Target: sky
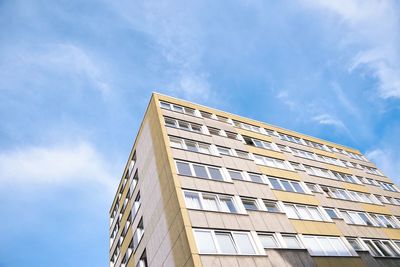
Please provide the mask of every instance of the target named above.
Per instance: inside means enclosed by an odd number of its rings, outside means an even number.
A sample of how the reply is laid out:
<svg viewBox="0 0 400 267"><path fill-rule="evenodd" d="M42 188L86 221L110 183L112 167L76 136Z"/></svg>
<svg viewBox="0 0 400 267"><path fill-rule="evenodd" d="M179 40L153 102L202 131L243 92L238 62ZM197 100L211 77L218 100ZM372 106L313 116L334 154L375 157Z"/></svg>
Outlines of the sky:
<svg viewBox="0 0 400 267"><path fill-rule="evenodd" d="M210 1L128 1L88 0L84 1L0 0L0 178L0 266L108 266L109 207L152 92L156 91L273 124L359 149L391 178L400 185L400 5L399 1L357 0L323 0L273 1L258 0Z"/></svg>

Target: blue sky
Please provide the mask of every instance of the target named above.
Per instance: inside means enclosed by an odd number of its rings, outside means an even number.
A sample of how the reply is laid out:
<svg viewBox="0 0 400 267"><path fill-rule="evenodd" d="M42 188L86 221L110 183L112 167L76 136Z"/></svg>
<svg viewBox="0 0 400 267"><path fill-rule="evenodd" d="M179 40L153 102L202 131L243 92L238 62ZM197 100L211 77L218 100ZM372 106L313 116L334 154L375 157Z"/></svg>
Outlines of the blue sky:
<svg viewBox="0 0 400 267"><path fill-rule="evenodd" d="M0 266L106 266L108 259L108 209L139 125L152 91L157 91L274 124L360 149L390 177L400 183L400 4L396 1L358 1L354 0L312 1L195 1L36 1L2 0L0 4L0 139L0 209L1 215Z"/></svg>

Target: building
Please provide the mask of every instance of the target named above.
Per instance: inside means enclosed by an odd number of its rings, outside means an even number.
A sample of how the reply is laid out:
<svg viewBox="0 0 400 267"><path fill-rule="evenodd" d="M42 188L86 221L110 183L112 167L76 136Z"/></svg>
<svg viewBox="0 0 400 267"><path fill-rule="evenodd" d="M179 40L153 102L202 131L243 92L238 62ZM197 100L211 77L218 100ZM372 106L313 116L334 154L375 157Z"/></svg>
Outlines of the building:
<svg viewBox="0 0 400 267"><path fill-rule="evenodd" d="M268 124L159 94L153 93L125 169L110 210L110 266L283 266L400 266L400 195L398 187L357 150Z"/></svg>

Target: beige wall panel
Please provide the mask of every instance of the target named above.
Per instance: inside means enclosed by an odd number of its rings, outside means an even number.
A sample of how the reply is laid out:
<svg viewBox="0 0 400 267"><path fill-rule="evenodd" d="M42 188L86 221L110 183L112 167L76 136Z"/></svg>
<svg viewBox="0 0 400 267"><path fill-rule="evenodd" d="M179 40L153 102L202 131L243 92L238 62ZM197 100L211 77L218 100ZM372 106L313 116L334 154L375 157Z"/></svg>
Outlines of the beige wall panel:
<svg viewBox="0 0 400 267"><path fill-rule="evenodd" d="M186 155L186 151L181 149L171 148L173 157L174 159L187 160Z"/></svg>
<svg viewBox="0 0 400 267"><path fill-rule="evenodd" d="M253 226L252 227L251 221L249 217L250 216L241 215L237 215L236 218L239 224L240 229L245 230L252 230Z"/></svg>
<svg viewBox="0 0 400 267"><path fill-rule="evenodd" d="M391 181L388 177L384 176L376 175L364 172L363 171L363 176L368 178L375 179L375 180L385 182L391 183L394 181Z"/></svg>
<svg viewBox="0 0 400 267"><path fill-rule="evenodd" d="M345 173L350 174L352 173L350 169L346 167L342 167L334 165L329 164L325 164L329 169L333 171Z"/></svg>
<svg viewBox="0 0 400 267"><path fill-rule="evenodd" d="M195 190L197 189L193 178L191 177L183 176L179 176L180 179L180 183L182 188Z"/></svg>
<svg viewBox="0 0 400 267"><path fill-rule="evenodd" d="M212 191L207 179L200 178L196 178L195 177L191 178L193 179L197 189L201 191Z"/></svg>
<svg viewBox="0 0 400 267"><path fill-rule="evenodd" d="M220 256L220 262L222 267L240 267L240 266L237 260L237 257L233 256L228 256L229 255L225 256Z"/></svg>
<svg viewBox="0 0 400 267"><path fill-rule="evenodd" d="M220 145L221 146L229 147L229 143L228 145L227 140L228 138L227 137L212 135L213 143L216 144Z"/></svg>
<svg viewBox="0 0 400 267"><path fill-rule="evenodd" d="M221 182L209 180L209 184L212 192L222 193L226 193L225 192L224 184L228 182Z"/></svg>
<svg viewBox="0 0 400 267"><path fill-rule="evenodd" d="M314 166L320 168L327 169L329 168L328 164L323 163L318 161L308 159L300 157L296 157L296 162L297 162L301 163L305 165Z"/></svg>
<svg viewBox="0 0 400 267"><path fill-rule="evenodd" d="M205 211L205 214L207 222L210 228L224 228L224 224L221 217L220 213L216 212Z"/></svg>
<svg viewBox="0 0 400 267"><path fill-rule="evenodd" d="M225 213L221 213L221 218L223 222L226 229L240 229L239 224L236 217L239 216L249 216L247 215L233 214Z"/></svg>
<svg viewBox="0 0 400 267"><path fill-rule="evenodd" d="M327 267L342 266L361 267L365 267L365 266L362 260L358 257L329 257L323 256L325 257L313 257L313 258L315 262L318 267Z"/></svg>
<svg viewBox="0 0 400 267"><path fill-rule="evenodd" d="M219 258L219 256L205 255L201 255L200 257L202 265L203 266L205 267L210 266L220 267L221 265Z"/></svg>
<svg viewBox="0 0 400 267"><path fill-rule="evenodd" d="M262 174L261 173L259 166L256 164L255 163L255 162L251 160L248 160L244 162L248 165L247 166L248 170L251 172Z"/></svg>
<svg viewBox="0 0 400 267"><path fill-rule="evenodd" d="M248 190L248 187L246 186L246 182L242 181L239 181L235 180L234 183L236 191L239 196L245 196L250 197L252 196L252 192Z"/></svg>
<svg viewBox="0 0 400 267"><path fill-rule="evenodd" d="M260 198L264 199L268 199L275 198L275 197L268 185L255 183L251 182L237 181L242 183L246 186L252 197Z"/></svg>
<svg viewBox="0 0 400 267"><path fill-rule="evenodd" d="M229 183L225 182L227 183L222 183L223 189L224 187L224 192L227 194L234 195L238 195L238 193L236 189L234 184L233 183Z"/></svg>
<svg viewBox="0 0 400 267"><path fill-rule="evenodd" d="M193 227L203 227L207 228L208 226L208 224L206 216L204 211L196 210L188 210L189 218L190 216L190 221Z"/></svg>
<svg viewBox="0 0 400 267"><path fill-rule="evenodd" d="M398 206L393 205L385 204L387 208L389 208L391 212L391 214L398 216L400 216L400 207Z"/></svg>
<svg viewBox="0 0 400 267"><path fill-rule="evenodd" d="M286 159L286 160L294 162L298 162L298 157L295 156L288 152L283 152L283 154Z"/></svg>
<svg viewBox="0 0 400 267"><path fill-rule="evenodd" d="M283 253L279 250L273 249L267 249L266 252L271 263L271 266L275 267L292 267L292 266L287 264L284 258L281 254Z"/></svg>
<svg viewBox="0 0 400 267"><path fill-rule="evenodd" d="M246 151L246 147L242 142L242 141L230 139L231 138L225 138L225 144L229 147L239 150Z"/></svg>
<svg viewBox="0 0 400 267"><path fill-rule="evenodd" d="M233 132L235 132L235 128L231 125L227 123L222 122L212 119L207 118L203 118L203 124L204 124L211 127L216 128Z"/></svg>
<svg viewBox="0 0 400 267"><path fill-rule="evenodd" d="M316 183L317 184L335 187L339 187L339 188L343 187L343 186L342 182L336 180L325 178L320 177L312 175L308 175L308 174L304 172L300 172L302 180L306 182Z"/></svg>
<svg viewBox="0 0 400 267"><path fill-rule="evenodd" d="M322 194L315 194L315 196L320 202L322 206L333 207L335 207L343 209L358 210L362 210L362 208L361 203L356 202L352 201L341 200L332 198L331 197L327 197Z"/></svg>
<svg viewBox="0 0 400 267"><path fill-rule="evenodd" d="M251 222L255 231L268 231L268 227L265 224L263 218L261 214L263 212L255 211L248 211Z"/></svg>
<svg viewBox="0 0 400 267"><path fill-rule="evenodd" d="M272 190L271 190L269 186L265 185L266 186L261 186L260 189L262 193L260 194L262 194L262 198L265 199L276 200L276 197Z"/></svg>
<svg viewBox="0 0 400 267"><path fill-rule="evenodd" d="M385 195L385 191L381 188L379 186L369 185L365 185L368 189L370 193L380 195Z"/></svg>
<svg viewBox="0 0 400 267"><path fill-rule="evenodd" d="M261 212L260 215L262 218L267 228L266 231L271 232L280 232L293 233L296 231L295 230L285 213L277 213Z"/></svg>
<svg viewBox="0 0 400 267"><path fill-rule="evenodd" d="M400 239L400 229L394 229L386 228L381 229L384 231L387 236L391 239L398 239L396 240Z"/></svg>
<svg viewBox="0 0 400 267"><path fill-rule="evenodd" d="M255 265L253 266L260 267L272 267L272 265L269 259L270 258L266 256L262 256L260 257L254 257L254 259Z"/></svg>

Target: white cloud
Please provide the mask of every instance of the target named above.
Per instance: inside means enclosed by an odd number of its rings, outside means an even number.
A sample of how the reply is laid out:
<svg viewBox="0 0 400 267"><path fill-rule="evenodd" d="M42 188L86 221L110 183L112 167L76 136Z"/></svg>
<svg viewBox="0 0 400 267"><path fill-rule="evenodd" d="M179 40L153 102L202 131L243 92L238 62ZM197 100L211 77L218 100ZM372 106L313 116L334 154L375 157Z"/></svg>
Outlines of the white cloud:
<svg viewBox="0 0 400 267"><path fill-rule="evenodd" d="M320 124L333 126L339 129L347 129L343 122L329 114L321 114L313 117L312 120L317 122Z"/></svg>
<svg viewBox="0 0 400 267"><path fill-rule="evenodd" d="M53 186L71 184L81 184L88 183L99 185L104 187L111 191L115 189L116 181L112 178L107 161L103 159L90 143L81 141L82 142L52 146L33 146L18 148L8 151L4 151L0 152L0 182L2 185L13 184L26 185Z"/></svg>
<svg viewBox="0 0 400 267"><path fill-rule="evenodd" d="M294 109L296 105L294 101L290 98L289 93L286 91L280 91L276 96L280 101L292 110Z"/></svg>
<svg viewBox="0 0 400 267"><path fill-rule="evenodd" d="M157 49L167 64L166 71L171 73L170 82L166 85L169 92L173 94L193 100L210 100L213 94L208 81L208 72L202 68L202 58L204 51L204 26L200 24L197 18L198 14L195 2L153 1L150 0L139 3L128 1L114 1L112 4L117 13L128 22L134 30L145 33L157 45Z"/></svg>
<svg viewBox="0 0 400 267"><path fill-rule="evenodd" d="M400 158L395 154L399 154L390 149L373 149L371 150L366 152L366 157L375 163L384 173L387 176L398 184L400 183Z"/></svg>
<svg viewBox="0 0 400 267"><path fill-rule="evenodd" d="M354 0L316 1L305 0L304 2L309 6L322 9L337 15L340 20L340 29L343 38L338 43L350 48L354 46L358 47L359 52L352 57L349 61L349 71L357 70L365 70L378 80L379 95L383 98L395 97L400 98L400 4L393 0L382 1L376 0L363 1L361 0Z"/></svg>

